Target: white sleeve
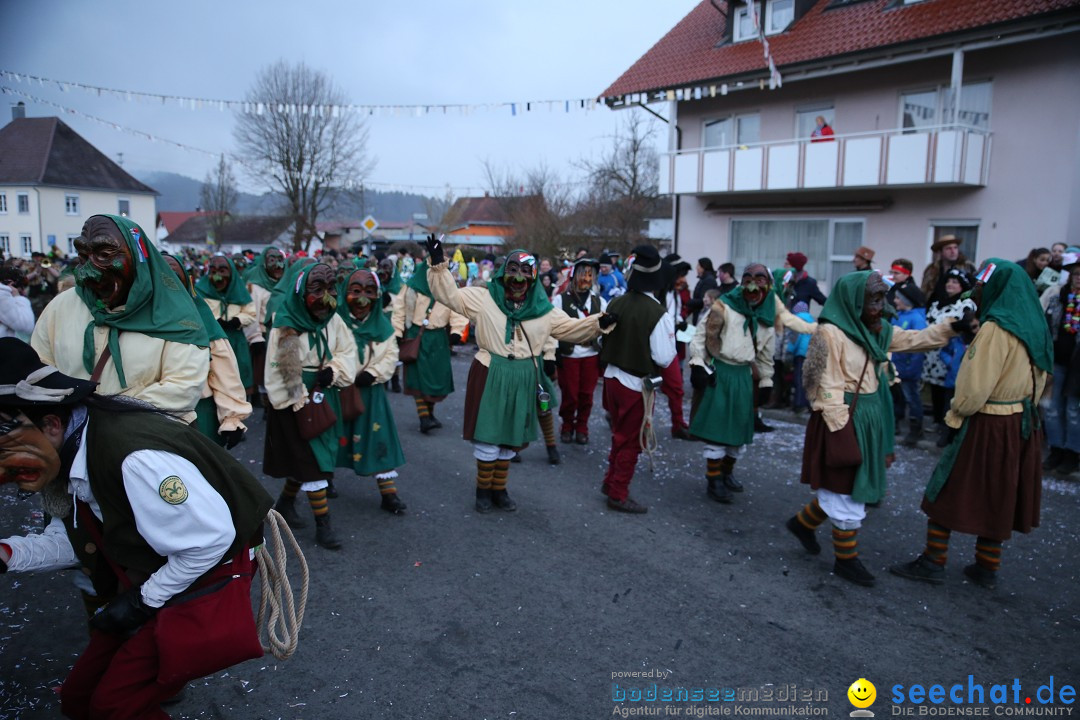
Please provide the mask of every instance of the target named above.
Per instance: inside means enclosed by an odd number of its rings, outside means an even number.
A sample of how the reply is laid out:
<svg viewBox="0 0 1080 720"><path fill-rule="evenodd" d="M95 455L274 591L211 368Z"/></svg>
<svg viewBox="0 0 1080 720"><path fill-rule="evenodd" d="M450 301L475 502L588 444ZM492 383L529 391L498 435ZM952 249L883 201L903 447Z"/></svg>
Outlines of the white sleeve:
<svg viewBox="0 0 1080 720"><path fill-rule="evenodd" d="M661 369L668 367L676 356L677 352L675 340L675 327L673 319L669 313L665 312L655 326L650 336L650 349L653 362Z"/></svg>
<svg viewBox="0 0 1080 720"><path fill-rule="evenodd" d="M35 324L34 314L29 299L21 295L15 296L10 287L0 284L0 324L5 325L14 332L26 335L33 333Z"/></svg>
<svg viewBox="0 0 1080 720"><path fill-rule="evenodd" d="M169 452L153 450L140 450L129 455L122 464L124 484L140 535L158 554L167 558L167 563L155 572L142 587L142 599L152 607L159 607L173 596L186 590L194 580L221 562L235 535L231 514L225 501L193 464L184 458Z"/></svg>
<svg viewBox="0 0 1080 720"><path fill-rule="evenodd" d="M79 562L71 545L62 521L54 517L41 535L37 534L7 538L0 541L11 548L11 558L7 564L10 572L44 572L79 566Z"/></svg>

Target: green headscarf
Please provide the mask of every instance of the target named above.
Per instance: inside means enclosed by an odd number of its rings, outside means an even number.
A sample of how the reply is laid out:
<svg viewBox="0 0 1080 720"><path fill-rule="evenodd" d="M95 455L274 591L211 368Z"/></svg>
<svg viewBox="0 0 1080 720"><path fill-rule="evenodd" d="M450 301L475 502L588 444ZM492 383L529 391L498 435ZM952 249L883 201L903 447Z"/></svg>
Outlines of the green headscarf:
<svg viewBox="0 0 1080 720"><path fill-rule="evenodd" d="M751 307L743 294L743 287L739 285L721 297L721 301L745 317L744 330L748 329L755 339L759 324L765 327L772 327L775 322L775 292L771 289L757 308Z"/></svg>
<svg viewBox="0 0 1080 720"><path fill-rule="evenodd" d="M268 275L265 266L266 255L270 248L268 248L258 255L253 262L252 266L245 271L242 276L245 283L250 283L261 287L271 292L278 281Z"/></svg>
<svg viewBox="0 0 1080 720"><path fill-rule="evenodd" d="M189 276L180 259L168 253L161 253L165 257L170 258L177 262L183 274L182 282L189 291L194 301L199 315L208 336L210 342L221 339L227 339L224 330L214 317L212 312L207 304L196 292Z"/></svg>
<svg viewBox="0 0 1080 720"><path fill-rule="evenodd" d="M427 276L427 271L429 267L425 260L416 265L415 271L406 284L410 288L427 297L432 298Z"/></svg>
<svg viewBox="0 0 1080 720"><path fill-rule="evenodd" d="M103 215L111 220L118 228L132 255L135 271L135 278L124 305L113 311L108 310L86 286L77 286L76 291L94 318L84 330L83 364L88 374L93 372L95 361L93 333L96 326L109 327L108 344L121 387L127 387L118 337L120 332L135 332L167 341L208 347L209 342L206 331L201 322L193 318L194 302L179 280L140 227L129 219L113 215Z"/></svg>
<svg viewBox="0 0 1080 720"><path fill-rule="evenodd" d="M251 295L247 290L243 279L230 258L224 255L216 255L211 258L218 257L224 258L228 264L231 272L229 284L223 293L218 291L211 282L209 273L204 273L195 284L195 288L201 297L220 301L220 317L227 318L227 305L246 305L252 302Z"/></svg>
<svg viewBox="0 0 1080 720"><path fill-rule="evenodd" d="M992 264L996 267L984 283L978 309L979 323L992 321L1016 337L1026 348L1032 363L1048 373L1053 373L1053 347L1051 337L1034 285L1025 271L1015 263L997 258L991 258L984 263L984 268ZM985 269L976 277L977 281L985 275Z"/></svg>
<svg viewBox="0 0 1080 720"><path fill-rule="evenodd" d="M506 299L503 281L506 265L510 257L517 253L530 254L526 251L519 249L508 253L502 265L496 270L487 286L489 292L493 300L500 310L507 318L505 337L504 342L511 343L514 325L535 318L545 315L552 310L553 306L547 296L538 278L534 278L527 292L524 303L516 309L512 308Z"/></svg>
<svg viewBox="0 0 1080 720"><path fill-rule="evenodd" d="M329 313L325 319L320 322L311 316L305 304L304 298L308 276L316 264L304 264L296 263L286 275L291 281L283 290L280 303L275 315L273 324L275 328L289 327L308 335L309 348L315 348L322 364L333 358L328 346L327 338L323 331L335 313Z"/></svg>
<svg viewBox="0 0 1080 720"><path fill-rule="evenodd" d="M395 296L401 289L404 284L397 263L394 263L394 271L392 276L388 283L382 288L383 292L387 292ZM425 273L425 281L426 279L426 271Z"/></svg>
<svg viewBox="0 0 1080 720"><path fill-rule="evenodd" d="M818 319L818 323L829 323L837 326L854 342L861 346L876 364L887 360L887 354L893 332L893 325L883 321L880 332L876 334L872 333L861 320L864 303L866 283L873 271L856 271L843 276L838 280L828 298Z"/></svg>
<svg viewBox="0 0 1080 720"><path fill-rule="evenodd" d="M295 284L297 277L303 269L315 263L313 258L300 258L299 260L288 265L285 269L281 278L271 289L271 296L267 303L264 323L268 329L274 326L273 318L287 293Z"/></svg>
<svg viewBox="0 0 1080 720"><path fill-rule="evenodd" d="M376 278L378 284L378 279L374 272L365 267L356 269L339 284L339 304L336 311L352 332L358 348L363 348L369 342L382 342L395 332L392 323L381 310L381 296L374 301L372 308L367 317L364 321L359 321L353 317L345 300L349 283L355 273L361 270L371 272Z"/></svg>

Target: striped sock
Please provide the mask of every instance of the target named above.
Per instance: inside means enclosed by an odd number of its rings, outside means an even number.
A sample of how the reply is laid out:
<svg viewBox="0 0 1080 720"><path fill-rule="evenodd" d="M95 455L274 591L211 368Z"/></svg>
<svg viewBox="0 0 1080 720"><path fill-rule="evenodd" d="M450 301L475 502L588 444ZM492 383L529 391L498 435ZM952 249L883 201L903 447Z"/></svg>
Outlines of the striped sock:
<svg viewBox="0 0 1080 720"><path fill-rule="evenodd" d="M945 566L947 561L947 556L948 544L951 533L950 529L928 519L927 528L927 536L926 547L923 554L933 562L941 566Z"/></svg>
<svg viewBox="0 0 1080 720"><path fill-rule="evenodd" d="M493 462L494 469L491 488L495 491L502 491L506 489L509 470L510 459L500 459Z"/></svg>
<svg viewBox="0 0 1080 720"><path fill-rule="evenodd" d="M326 494L326 488L315 491L308 491L307 496L314 515L317 517L328 514L328 502Z"/></svg>
<svg viewBox="0 0 1080 720"><path fill-rule="evenodd" d="M290 500L296 497L301 487L301 483L291 478L287 478L285 485L282 491L282 496Z"/></svg>
<svg viewBox="0 0 1080 720"><path fill-rule="evenodd" d="M476 484L478 489L487 490L492 488L492 479L497 461L489 461L477 460L477 473Z"/></svg>
<svg viewBox="0 0 1080 720"><path fill-rule="evenodd" d="M835 557L839 560L855 559L858 555L857 546L857 529L844 530L833 525L832 532L832 537Z"/></svg>
<svg viewBox="0 0 1080 720"><path fill-rule="evenodd" d="M396 494L395 479L397 475L395 471L394 473L387 473L384 475L376 475L375 479L376 479L379 491L381 495Z"/></svg>
<svg viewBox="0 0 1080 720"><path fill-rule="evenodd" d="M985 569L995 572L999 570L1001 561L1002 541L988 538L978 535L976 543L976 551L975 555L976 563Z"/></svg>
<svg viewBox="0 0 1080 720"><path fill-rule="evenodd" d="M796 517L799 523L809 530L814 530L824 522L827 516L820 506L816 497L812 502L808 504L798 513Z"/></svg>
<svg viewBox="0 0 1080 720"><path fill-rule="evenodd" d="M726 455L720 459L720 470L723 475L731 475L736 462L736 458L732 456Z"/></svg>
<svg viewBox="0 0 1080 720"><path fill-rule="evenodd" d="M431 413L430 407L428 403L420 397L416 395L415 402L418 415L421 418L429 417Z"/></svg>
<svg viewBox="0 0 1080 720"><path fill-rule="evenodd" d="M539 422L543 435L546 447L554 447L556 443L553 413L549 412L539 415Z"/></svg>
<svg viewBox="0 0 1080 720"><path fill-rule="evenodd" d="M719 481L722 474L721 466L722 464L722 459L718 458L706 458L706 478L709 480Z"/></svg>

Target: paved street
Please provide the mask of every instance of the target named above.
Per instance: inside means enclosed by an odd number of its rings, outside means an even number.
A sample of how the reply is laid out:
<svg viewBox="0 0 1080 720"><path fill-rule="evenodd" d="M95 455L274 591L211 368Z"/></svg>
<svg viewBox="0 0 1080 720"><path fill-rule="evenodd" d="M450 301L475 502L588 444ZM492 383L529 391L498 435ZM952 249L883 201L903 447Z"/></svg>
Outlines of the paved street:
<svg viewBox="0 0 1080 720"><path fill-rule="evenodd" d="M609 512L599 491L608 444L597 392L590 447L560 445L564 463L550 468L541 445L525 450L523 463L511 465L509 489L520 510L481 516L472 511L474 460L459 430L469 352L454 360L458 391L436 411L446 427L422 437L410 398L390 395L408 461L398 487L410 510L400 518L381 513L374 479L336 476L341 498L330 502L334 524L346 543L339 553L316 547L308 509L297 504L310 527L297 533L312 569L310 597L298 653L285 664L268 657L194 683L172 712L176 718L478 718L606 718L613 714L613 682L641 687L659 679L612 678L614 673L664 671L668 687L774 689L789 685L826 693L829 715L845 715L852 709L845 692L861 676L877 684L879 718L894 684L966 682L970 673L987 686L1019 679L1029 693L1053 675L1059 683L1080 681L1080 532L1080 483L1045 479L1041 528L1005 544L999 589L991 592L964 582L961 569L973 556L974 537L953 535L946 586L932 587L891 577L885 567L913 557L923 546L925 522L917 503L937 455L921 448L902 453L890 473L890 495L869 517L859 537L862 558L880 582L871 590L832 577L827 532L818 531L826 552L810 558L781 525L810 498L798 479L804 428L776 420L777 432L759 436L735 470L748 489L729 507L706 499L701 445L670 440L666 401L656 415L661 444L651 473L643 456L631 491L651 509L644 517ZM54 692L86 640L81 604L67 574L33 577L10 574L0 577L0 718L58 718ZM0 535L25 527L36 501L20 501L9 485L0 492ZM260 471L263 426L259 410L238 456L254 473ZM265 487L276 497L280 485L265 479Z"/></svg>

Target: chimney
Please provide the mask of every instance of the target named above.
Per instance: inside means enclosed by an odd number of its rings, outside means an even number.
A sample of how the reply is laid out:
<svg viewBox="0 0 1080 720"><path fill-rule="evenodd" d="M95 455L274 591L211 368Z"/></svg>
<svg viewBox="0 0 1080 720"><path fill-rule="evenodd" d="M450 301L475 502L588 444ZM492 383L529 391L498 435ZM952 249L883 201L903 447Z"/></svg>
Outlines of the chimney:
<svg viewBox="0 0 1080 720"><path fill-rule="evenodd" d="M21 119L26 117L26 111L24 102L21 101L16 104L12 106L12 120Z"/></svg>

